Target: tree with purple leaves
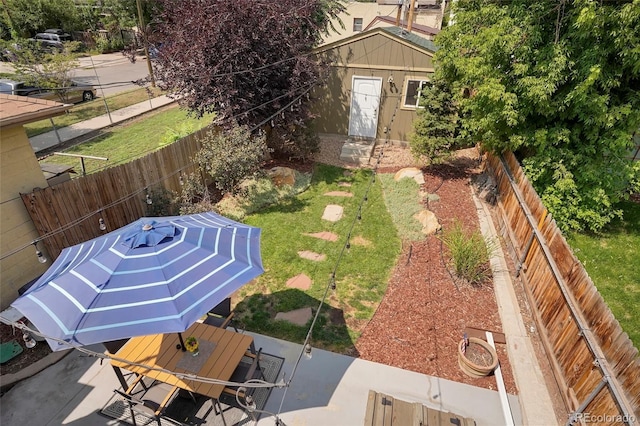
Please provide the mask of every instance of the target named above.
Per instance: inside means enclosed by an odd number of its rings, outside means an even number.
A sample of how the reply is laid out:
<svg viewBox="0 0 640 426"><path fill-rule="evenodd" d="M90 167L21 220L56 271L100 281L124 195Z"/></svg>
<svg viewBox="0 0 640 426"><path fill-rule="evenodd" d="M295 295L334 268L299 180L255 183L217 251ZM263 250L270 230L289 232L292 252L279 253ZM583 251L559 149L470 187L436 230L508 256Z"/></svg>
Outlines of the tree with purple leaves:
<svg viewBox="0 0 640 426"><path fill-rule="evenodd" d="M307 127L311 116L309 106L310 92L314 86L322 82L324 66L313 53L313 48L319 44L324 33L330 30L330 20L345 8L340 0L157 0L158 6L148 40L155 45L160 47L156 62L156 77L160 86L179 98L181 104L198 116L211 112L216 112L216 123L226 127L236 124L248 126L252 131L266 130L270 147L292 156L307 157L309 148L301 148L312 136Z"/></svg>

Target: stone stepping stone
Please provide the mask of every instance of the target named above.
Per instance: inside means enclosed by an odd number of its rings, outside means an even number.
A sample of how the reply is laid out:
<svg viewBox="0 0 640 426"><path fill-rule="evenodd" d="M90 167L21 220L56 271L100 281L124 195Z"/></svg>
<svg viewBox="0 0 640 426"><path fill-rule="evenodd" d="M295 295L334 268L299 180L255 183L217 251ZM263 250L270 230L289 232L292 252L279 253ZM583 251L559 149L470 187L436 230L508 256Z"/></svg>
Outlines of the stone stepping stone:
<svg viewBox="0 0 640 426"><path fill-rule="evenodd" d="M353 197L353 194L349 192L343 191L332 191L324 194L326 196L348 197Z"/></svg>
<svg viewBox="0 0 640 426"><path fill-rule="evenodd" d="M328 241L334 242L338 240L339 236L336 234L331 232L325 231L321 232L315 233L308 234L310 233L302 234L304 235Z"/></svg>
<svg viewBox="0 0 640 426"><path fill-rule="evenodd" d="M326 205L322 218L322 219L327 220L333 222L337 222L342 218L343 212L343 207L339 205Z"/></svg>
<svg viewBox="0 0 640 426"><path fill-rule="evenodd" d="M298 251L298 255L302 258L314 261L323 261L327 258L325 254L320 254L310 251L305 251L307 250L303 251Z"/></svg>
<svg viewBox="0 0 640 426"><path fill-rule="evenodd" d="M310 289L312 283L310 277L306 276L306 275L302 273L291 278L285 283L288 288L294 288L306 291Z"/></svg>
<svg viewBox="0 0 640 426"><path fill-rule="evenodd" d="M420 185L425 183L423 174L421 170L415 167L407 167L409 168L404 168L398 171L394 176L394 181L398 181L404 178L412 178Z"/></svg>
<svg viewBox="0 0 640 426"><path fill-rule="evenodd" d="M312 311L311 307L306 307L295 310L287 312L278 312L275 317L275 320L281 320L289 322L297 325L302 326L306 325L312 317Z"/></svg>
<svg viewBox="0 0 640 426"><path fill-rule="evenodd" d="M442 228L435 214L431 211L426 209L417 213L414 218L420 222L422 226L422 233L426 235L430 235L434 234Z"/></svg>

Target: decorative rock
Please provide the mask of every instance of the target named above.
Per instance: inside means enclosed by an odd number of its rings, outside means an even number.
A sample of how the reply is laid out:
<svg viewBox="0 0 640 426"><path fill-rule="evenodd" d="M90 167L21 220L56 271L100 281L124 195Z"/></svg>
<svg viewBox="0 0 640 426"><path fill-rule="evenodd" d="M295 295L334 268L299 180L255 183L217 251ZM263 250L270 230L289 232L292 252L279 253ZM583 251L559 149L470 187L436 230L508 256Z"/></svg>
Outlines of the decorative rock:
<svg viewBox="0 0 640 426"><path fill-rule="evenodd" d="M280 186L289 185L291 186L295 184L295 170L285 167L274 167L267 172L269 177L275 186Z"/></svg>
<svg viewBox="0 0 640 426"><path fill-rule="evenodd" d="M322 219L327 220L332 222L336 222L342 218L343 212L343 207L339 205L327 205L325 209L323 214Z"/></svg>
<svg viewBox="0 0 640 426"><path fill-rule="evenodd" d="M325 254L319 254L314 252L308 251L299 251L298 254L300 257L308 260L317 261L323 261L327 258Z"/></svg>
<svg viewBox="0 0 640 426"><path fill-rule="evenodd" d="M287 312L278 312L275 317L275 320L280 320L287 321L296 325L303 326L307 324L312 317L312 310L310 307L306 307L295 310Z"/></svg>
<svg viewBox="0 0 640 426"><path fill-rule="evenodd" d="M305 234L303 235L310 236L316 238L322 239L328 241L334 242L338 240L338 235L334 233L326 231L310 234Z"/></svg>
<svg viewBox="0 0 640 426"><path fill-rule="evenodd" d="M332 191L324 194L325 196L329 196L348 197L353 197L353 194L349 192L343 191Z"/></svg>
<svg viewBox="0 0 640 426"><path fill-rule="evenodd" d="M302 290L307 290L311 288L312 283L310 277L306 276L306 275L302 273L291 278L285 283L288 288L296 288Z"/></svg>
<svg viewBox="0 0 640 426"><path fill-rule="evenodd" d="M339 181L338 186L345 187L351 187L352 185L351 183L347 182L340 182Z"/></svg>
<svg viewBox="0 0 640 426"><path fill-rule="evenodd" d="M394 176L394 181L398 181L404 178L412 178L420 185L425 183L423 174L421 170L415 167L410 167L408 168L404 168L398 171Z"/></svg>
<svg viewBox="0 0 640 426"><path fill-rule="evenodd" d="M423 210L413 216L422 224L422 233L426 235L430 235L436 232L441 229L441 225L439 223L437 218L434 213L428 210Z"/></svg>

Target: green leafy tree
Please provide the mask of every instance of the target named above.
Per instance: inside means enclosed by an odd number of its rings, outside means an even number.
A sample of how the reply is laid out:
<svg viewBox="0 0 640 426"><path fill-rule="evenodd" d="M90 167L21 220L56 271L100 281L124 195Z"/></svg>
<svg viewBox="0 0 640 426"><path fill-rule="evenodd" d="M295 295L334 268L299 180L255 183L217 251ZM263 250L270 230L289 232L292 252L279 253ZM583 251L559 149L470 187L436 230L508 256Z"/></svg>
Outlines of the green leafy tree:
<svg viewBox="0 0 640 426"><path fill-rule="evenodd" d="M75 4L73 0L4 0L3 5L6 9L10 17L10 25L11 25L16 37L29 37L48 28L60 28L68 32L82 29L82 24Z"/></svg>
<svg viewBox="0 0 640 426"><path fill-rule="evenodd" d="M157 22L149 33L149 42L160 47L154 70L160 86L178 98L181 104L198 116L215 111L217 123L225 127L238 123L256 131L269 127L269 145L279 153L304 157L314 150L316 141L304 130L312 119L309 94L313 86L321 82L323 65L313 54L313 48L321 42L323 32L330 30L329 19L345 9L340 0L284 0L265 2L246 0L219 0L215 2L204 0L158 0Z"/></svg>
<svg viewBox="0 0 640 426"><path fill-rule="evenodd" d="M518 153L528 176L560 227L565 230L599 230L622 212L615 205L625 196L630 183L637 179L637 172L626 158L632 146L632 135L640 124L640 1L598 2L586 0L563 1L543 0L536 2L521 0L502 2L459 0L454 5L454 24L444 29L436 38L440 48L436 54L437 76L450 84L461 114L462 136L481 142L485 148L497 153L509 150Z"/></svg>
<svg viewBox="0 0 640 426"><path fill-rule="evenodd" d="M457 109L448 84L442 80L433 80L425 85L421 91L420 104L422 108L418 110L417 118L413 124L413 131L410 137L410 146L414 157L427 157L431 162L436 163L446 159L450 154L450 148L454 145L458 122Z"/></svg>
<svg viewBox="0 0 640 426"><path fill-rule="evenodd" d="M45 52L35 42L27 40L19 40L17 46L10 46L9 49L12 53L13 61L12 61L17 77L28 85L55 90L61 102L68 103L68 93L76 69L79 65L77 50L80 46L80 42L65 42L63 51Z"/></svg>

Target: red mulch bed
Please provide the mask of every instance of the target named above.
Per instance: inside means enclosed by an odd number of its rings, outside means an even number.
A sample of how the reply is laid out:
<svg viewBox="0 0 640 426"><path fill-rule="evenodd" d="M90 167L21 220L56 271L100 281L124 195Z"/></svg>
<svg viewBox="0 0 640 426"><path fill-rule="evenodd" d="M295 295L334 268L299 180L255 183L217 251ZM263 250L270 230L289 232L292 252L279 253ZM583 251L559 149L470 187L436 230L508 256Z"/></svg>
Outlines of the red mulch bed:
<svg viewBox="0 0 640 426"><path fill-rule="evenodd" d="M445 255L440 239L431 235L423 241L404 244L403 251L392 275L387 292L375 314L356 343L356 348L361 358L421 373L489 389L497 390L496 379L493 375L474 379L462 372L458 364L457 347L467 326L502 332L502 327L495 298L494 290L491 281L476 287L455 281L445 265ZM423 168L425 183L423 190L430 194L437 194L440 200L427 202L425 207L434 212L443 228L447 229L456 220L461 222L465 230L479 230L478 216L471 192L471 179L481 172L473 158L459 158L451 164ZM507 393L518 394L504 344L497 344L497 351ZM387 169L380 172L392 172L398 169Z"/></svg>
<svg viewBox="0 0 640 426"><path fill-rule="evenodd" d="M0 365L0 373L1 375L17 373L19 371L23 368L43 358L52 352L49 346L45 341L37 342L36 346L32 348L27 348L23 339L23 335L22 331L9 325L0 322L0 340L3 344L12 340L16 340L22 347L24 351L4 364ZM26 318L22 320L26 323Z"/></svg>

